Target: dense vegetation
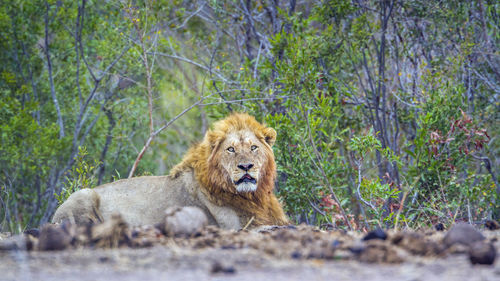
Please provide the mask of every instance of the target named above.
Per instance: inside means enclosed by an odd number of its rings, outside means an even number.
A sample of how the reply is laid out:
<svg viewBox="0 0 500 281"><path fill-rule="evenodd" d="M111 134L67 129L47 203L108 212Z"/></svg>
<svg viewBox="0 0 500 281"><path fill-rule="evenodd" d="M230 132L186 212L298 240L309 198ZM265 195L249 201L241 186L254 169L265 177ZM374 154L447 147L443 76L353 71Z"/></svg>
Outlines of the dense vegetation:
<svg viewBox="0 0 500 281"><path fill-rule="evenodd" d="M381 225L388 227L417 227L460 220L474 222L499 218L500 190L497 179L499 166L500 22L500 3L490 0L467 1L325 0L321 1L235 0L156 0L134 1L117 0L95 1L15 0L0 3L0 230L19 231L49 221L58 203L75 190L133 175L166 174L193 142L200 139L211 122L233 111L245 111L276 128L278 135L275 153L279 169L277 192L291 218L296 222L360 229Z"/></svg>

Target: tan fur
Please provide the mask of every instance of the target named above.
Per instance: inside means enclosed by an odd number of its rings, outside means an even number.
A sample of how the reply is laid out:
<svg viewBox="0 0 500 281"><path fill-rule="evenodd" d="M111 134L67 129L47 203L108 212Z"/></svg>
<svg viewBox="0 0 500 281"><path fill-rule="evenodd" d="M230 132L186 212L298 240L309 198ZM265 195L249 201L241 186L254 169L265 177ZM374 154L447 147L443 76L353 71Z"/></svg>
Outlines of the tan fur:
<svg viewBox="0 0 500 281"><path fill-rule="evenodd" d="M208 217L209 223L230 229L241 229L253 217L252 227L264 225L287 225L288 220L273 192L276 170L274 155L271 148L277 136L274 129L266 127L247 114L237 113L215 123L212 130L207 132L202 142L192 147L181 162L173 168L169 176L153 177L140 177L122 180L97 187L93 189L85 189L75 192L57 209L52 221L60 222L66 219L81 224L89 222L98 222L110 219L113 213L120 213L125 221L132 225L156 224L162 221L166 209L170 207L196 206L202 209ZM246 173L251 176L255 183L235 184ZM243 164L253 164L245 172L237 166ZM242 192L241 190L253 190L250 192Z"/></svg>

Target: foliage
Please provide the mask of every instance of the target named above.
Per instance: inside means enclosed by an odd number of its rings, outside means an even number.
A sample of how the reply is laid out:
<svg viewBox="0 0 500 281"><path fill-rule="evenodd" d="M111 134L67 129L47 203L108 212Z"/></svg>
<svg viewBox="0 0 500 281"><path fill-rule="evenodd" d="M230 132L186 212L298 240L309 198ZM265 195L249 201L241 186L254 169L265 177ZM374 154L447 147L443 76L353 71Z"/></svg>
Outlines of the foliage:
<svg viewBox="0 0 500 281"><path fill-rule="evenodd" d="M247 111L275 128L279 135L274 149L278 166L277 192L293 221L346 228L365 229L378 225L389 227L418 227L464 220L475 222L499 217L500 201L498 181L499 147L498 131L499 59L499 5L494 1L402 1L390 0L350 1L129 1L35 1L7 2L0 5L0 98L0 204L1 230L19 231L48 221L59 203L75 190L114 180L127 175L138 163L136 174L164 174L176 163L191 144L202 137L210 122L234 111Z"/></svg>
<svg viewBox="0 0 500 281"><path fill-rule="evenodd" d="M75 163L71 169L67 173L65 177L66 181L63 188L59 194L54 194L60 206L72 193L81 189L88 188L93 188L96 184L97 180L95 176L96 172L96 168L100 165L96 160L94 164L88 163L85 159L88 153L85 147L79 147L79 151L75 159Z"/></svg>

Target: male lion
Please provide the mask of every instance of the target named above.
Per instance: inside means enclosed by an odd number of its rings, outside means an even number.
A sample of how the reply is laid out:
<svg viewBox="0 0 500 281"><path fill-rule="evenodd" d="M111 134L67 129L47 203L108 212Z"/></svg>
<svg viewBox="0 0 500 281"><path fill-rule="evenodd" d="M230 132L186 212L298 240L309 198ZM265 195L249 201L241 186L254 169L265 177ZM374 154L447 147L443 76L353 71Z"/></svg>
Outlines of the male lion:
<svg viewBox="0 0 500 281"><path fill-rule="evenodd" d="M56 211L52 222L73 221L78 224L108 220L113 213L120 213L126 222L134 226L159 223L163 220L165 210L170 207L196 206L202 209L208 217L209 223L227 229L239 229L246 225L253 217L252 227L264 225L287 225L288 220L273 192L276 170L274 155L271 147L277 138L274 128L265 127L248 114L237 113L215 123L212 130L207 132L202 142L191 148L180 163L175 166L168 176L157 176L139 177L121 180L91 189L83 189L72 194Z"/></svg>

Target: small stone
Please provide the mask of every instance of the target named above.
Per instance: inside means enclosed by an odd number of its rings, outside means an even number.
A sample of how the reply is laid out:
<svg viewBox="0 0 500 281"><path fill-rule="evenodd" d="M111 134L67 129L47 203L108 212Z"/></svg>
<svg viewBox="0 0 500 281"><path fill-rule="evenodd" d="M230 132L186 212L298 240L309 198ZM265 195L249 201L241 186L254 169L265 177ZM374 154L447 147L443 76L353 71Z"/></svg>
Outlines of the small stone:
<svg viewBox="0 0 500 281"><path fill-rule="evenodd" d="M15 235L0 240L0 251L22 250L26 250L28 241L27 237L24 235Z"/></svg>
<svg viewBox="0 0 500 281"><path fill-rule="evenodd" d="M42 251L46 251L61 250L66 249L70 245L72 238L68 233L66 233L60 225L47 224L42 227L40 231L38 249Z"/></svg>
<svg viewBox="0 0 500 281"><path fill-rule="evenodd" d="M185 236L189 237L193 236L201 231L208 224L208 220L204 212L200 209L196 207L190 206L189 207L173 208L167 209L165 213L166 215L162 229L165 235L172 237L177 236Z"/></svg>
<svg viewBox="0 0 500 281"><path fill-rule="evenodd" d="M376 229L367 233L363 239L365 241L375 239L385 240L387 239L387 235L381 228L377 227Z"/></svg>
<svg viewBox="0 0 500 281"><path fill-rule="evenodd" d="M130 242L130 237L128 225L125 221L120 214L116 213L112 214L111 218L107 220L100 224L92 225L90 231L90 239L94 246L100 248L115 248Z"/></svg>
<svg viewBox="0 0 500 281"><path fill-rule="evenodd" d="M450 247L454 244L462 244L468 246L477 241L481 241L485 239L483 235L470 224L461 223L453 226L447 233L443 239L443 242L446 247Z"/></svg>
<svg viewBox="0 0 500 281"><path fill-rule="evenodd" d="M29 229L24 231L23 233L29 235L30 235L37 238L39 237L40 231L38 229L34 228L33 229Z"/></svg>
<svg viewBox="0 0 500 281"><path fill-rule="evenodd" d="M342 242L338 241L340 240L335 239L335 240L331 242L330 246L334 249L339 248L337 247L341 246Z"/></svg>
<svg viewBox="0 0 500 281"><path fill-rule="evenodd" d="M26 235L25 233L26 245L26 250L30 251L39 249L38 248L38 243L39 239L38 238L31 235Z"/></svg>
<svg viewBox="0 0 500 281"><path fill-rule="evenodd" d="M500 229L500 225L497 221L491 220L486 220L485 223L485 227L490 230L495 230Z"/></svg>
<svg viewBox="0 0 500 281"><path fill-rule="evenodd" d="M379 239L373 239L366 243L366 248L359 255L355 255L357 259L362 262L373 263L400 263L404 261L404 256L401 250L391 244Z"/></svg>
<svg viewBox="0 0 500 281"><path fill-rule="evenodd" d="M138 226L133 228L130 235L131 239L129 246L134 247L148 247L152 246L157 243L161 242L164 237L160 229L155 226L147 225L142 226Z"/></svg>
<svg viewBox="0 0 500 281"><path fill-rule="evenodd" d="M302 253L299 251L294 251L293 253L292 251L291 258L294 259L301 259L302 257Z"/></svg>
<svg viewBox="0 0 500 281"><path fill-rule="evenodd" d="M0 232L0 240L3 240L7 238L9 238L13 235L9 232Z"/></svg>
<svg viewBox="0 0 500 281"><path fill-rule="evenodd" d="M488 243L483 241L479 241L472 244L469 251L469 257L472 264L481 264L490 265L494 263L496 256L496 250L494 246L490 243Z"/></svg>
<svg viewBox="0 0 500 281"><path fill-rule="evenodd" d="M366 246L364 242L362 241L357 241L348 247L349 251L350 251L355 254L359 254L363 252L366 248Z"/></svg>
<svg viewBox="0 0 500 281"><path fill-rule="evenodd" d="M434 226L437 231L444 231L445 229L444 225L441 223L439 223Z"/></svg>
<svg viewBox="0 0 500 281"><path fill-rule="evenodd" d="M212 264L211 273L213 274L222 273L229 274L233 274L236 272L235 268L231 265L224 265L217 261Z"/></svg>
<svg viewBox="0 0 500 281"><path fill-rule="evenodd" d="M394 235L391 240L392 243L414 255L427 256L431 256L436 255L443 250L441 246L430 239L429 239L424 235L420 233L414 232L401 232Z"/></svg>

